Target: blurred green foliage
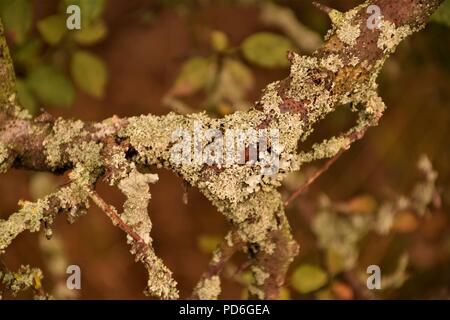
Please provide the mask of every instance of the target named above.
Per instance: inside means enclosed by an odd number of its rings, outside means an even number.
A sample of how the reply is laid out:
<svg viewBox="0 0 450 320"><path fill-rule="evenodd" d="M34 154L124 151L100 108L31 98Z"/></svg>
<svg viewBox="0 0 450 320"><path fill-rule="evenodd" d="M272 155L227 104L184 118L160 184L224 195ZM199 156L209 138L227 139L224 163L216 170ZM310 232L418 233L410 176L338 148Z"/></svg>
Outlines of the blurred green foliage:
<svg viewBox="0 0 450 320"><path fill-rule="evenodd" d="M0 0L0 16L4 24L7 37L10 45L17 76L17 88L19 101L34 114L40 105L47 107L72 107L75 97L75 85L90 96L99 99L103 98L108 80L107 68L101 58L85 50L81 50L80 46L87 46L96 44L107 36L108 28L102 17L103 12L106 4L106 0L60 0L55 13L36 21L36 25L33 29L33 2L29 0ZM66 25L66 19L70 16L66 12L68 5L79 5L81 12L81 30L69 30Z"/></svg>
<svg viewBox="0 0 450 320"><path fill-rule="evenodd" d="M450 27L450 0L445 0L447 1L444 1L440 8L435 12L431 18L431 20L440 23L444 24Z"/></svg>

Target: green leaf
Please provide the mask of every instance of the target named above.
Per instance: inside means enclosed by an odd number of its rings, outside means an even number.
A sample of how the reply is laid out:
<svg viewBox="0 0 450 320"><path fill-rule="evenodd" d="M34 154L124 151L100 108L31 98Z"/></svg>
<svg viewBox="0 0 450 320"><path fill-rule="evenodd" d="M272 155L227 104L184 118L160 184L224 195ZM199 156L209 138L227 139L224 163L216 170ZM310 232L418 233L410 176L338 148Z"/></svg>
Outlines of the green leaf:
<svg viewBox="0 0 450 320"><path fill-rule="evenodd" d="M19 103L33 114L37 111L37 104L35 99L29 87L25 81L18 79L16 81L16 88L18 96Z"/></svg>
<svg viewBox="0 0 450 320"><path fill-rule="evenodd" d="M245 58L250 62L266 68L284 67L289 65L289 62L287 58L287 53L289 50L293 50L293 43L287 38L273 33L265 32L261 32L250 36L244 40L241 47Z"/></svg>
<svg viewBox="0 0 450 320"><path fill-rule="evenodd" d="M108 79L108 75L106 67L101 59L94 55L86 51L81 51L81 50L74 53L71 62L71 70L72 76L76 84L85 92L97 98L102 98L104 95L106 86Z"/></svg>
<svg viewBox="0 0 450 320"><path fill-rule="evenodd" d="M26 80L27 84L43 104L60 107L68 107L72 105L75 95L75 91L71 82L61 71L52 66L46 65L42 65L31 72Z"/></svg>
<svg viewBox="0 0 450 320"><path fill-rule="evenodd" d="M233 79L238 85L238 86L244 90L250 90L254 85L254 78L252 73L250 69L246 65L235 59L226 59L224 63L224 68L229 71Z"/></svg>
<svg viewBox="0 0 450 320"><path fill-rule="evenodd" d="M197 240L197 244L200 250L205 253L211 253L219 246L221 242L221 238L220 236L210 235L200 235Z"/></svg>
<svg viewBox="0 0 450 320"><path fill-rule="evenodd" d="M327 282L328 278L326 273L318 266L311 265L307 264L303 264L296 269L293 274L291 278L291 284L293 288L302 294L306 294L317 290L324 286Z"/></svg>
<svg viewBox="0 0 450 320"><path fill-rule="evenodd" d="M450 26L450 0L445 0L438 9L431 17L431 21L447 25L449 28Z"/></svg>
<svg viewBox="0 0 450 320"><path fill-rule="evenodd" d="M74 31L73 35L76 42L83 45L90 45L95 43L103 39L107 34L107 25L102 21L100 20L88 26L80 28L81 30Z"/></svg>
<svg viewBox="0 0 450 320"><path fill-rule="evenodd" d="M21 45L14 48L13 53L13 61L17 64L26 69L29 69L38 64L39 60L41 58L39 54L43 44L41 38L33 38L29 39Z"/></svg>
<svg viewBox="0 0 450 320"><path fill-rule="evenodd" d="M171 90L171 94L177 96L184 96L192 94L196 92L201 89L205 88L212 80L214 73L215 68L213 63L209 59L201 57L193 57L184 63L172 89Z"/></svg>
<svg viewBox="0 0 450 320"><path fill-rule="evenodd" d="M72 5L76 5L80 7L81 11L81 22L82 28L89 26L99 18L103 12L105 5L105 0L65 0L65 7Z"/></svg>
<svg viewBox="0 0 450 320"><path fill-rule="evenodd" d="M211 34L211 45L215 51L220 52L222 52L226 50L228 46L229 42L227 35L223 32L222 31L214 30Z"/></svg>
<svg viewBox="0 0 450 320"><path fill-rule="evenodd" d="M6 31L11 34L14 41L18 43L22 43L25 39L27 32L30 30L32 22L32 11L31 6L29 0L0 0L0 10L2 21L4 25Z"/></svg>
<svg viewBox="0 0 450 320"><path fill-rule="evenodd" d="M43 39L48 43L52 45L55 45L61 41L61 40L67 32L66 23L66 16L60 14L52 15L41 20L37 23L37 27Z"/></svg>

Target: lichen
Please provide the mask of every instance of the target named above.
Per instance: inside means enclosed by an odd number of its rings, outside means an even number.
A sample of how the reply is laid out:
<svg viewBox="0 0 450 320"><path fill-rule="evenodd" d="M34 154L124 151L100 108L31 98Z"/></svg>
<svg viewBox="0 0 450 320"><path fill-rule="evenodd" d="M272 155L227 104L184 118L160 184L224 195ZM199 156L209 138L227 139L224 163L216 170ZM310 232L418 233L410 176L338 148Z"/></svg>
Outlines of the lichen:
<svg viewBox="0 0 450 320"><path fill-rule="evenodd" d="M80 120L75 121L65 120L59 117L55 122L53 128L53 133L43 142L46 152L47 156L47 160L50 165L54 167L58 165L61 160L62 146L74 140L74 138L88 134L83 129L85 124Z"/></svg>
<svg viewBox="0 0 450 320"><path fill-rule="evenodd" d="M42 294L37 294L42 287L42 283L43 275L42 271L38 268L32 268L28 265L21 265L19 269L15 272L8 271L4 272L0 271L0 283L3 287L9 291L15 296L21 292L31 288L35 293L35 299L43 299L48 298L47 296ZM1 294L0 299L1 301Z"/></svg>
<svg viewBox="0 0 450 320"><path fill-rule="evenodd" d="M361 33L361 28L358 22L355 22L355 17L359 11L363 6L359 6L345 13L342 13L336 10L332 10L329 14L333 24L336 33L340 41L349 46L354 46Z"/></svg>
<svg viewBox="0 0 450 320"><path fill-rule="evenodd" d="M256 285L260 286L264 285L265 281L270 277L270 274L262 269L262 268L256 266L252 266L251 269L254 279Z"/></svg>
<svg viewBox="0 0 450 320"><path fill-rule="evenodd" d="M379 27L380 31L380 35L378 39L377 46L385 53L392 53L401 41L408 36L413 32L412 28L408 25L404 25L397 28L394 23L382 18Z"/></svg>
<svg viewBox="0 0 450 320"><path fill-rule="evenodd" d="M15 237L27 229L31 232L36 232L40 230L41 222L44 219L46 212L49 208L49 203L47 197L34 202L25 201L21 202L22 208L17 213L13 213L7 220L0 220L0 255L7 248Z"/></svg>
<svg viewBox="0 0 450 320"><path fill-rule="evenodd" d="M147 245L151 242L150 233L152 226L152 224L147 211L148 204L151 197L149 190L149 183L156 183L159 177L155 174L144 174L140 173L134 168L127 178L121 180L118 185L119 189L123 192L126 197L126 200L124 204L124 210L121 216L125 223L134 229L134 230L144 241Z"/></svg>
<svg viewBox="0 0 450 320"><path fill-rule="evenodd" d="M8 157L9 155L7 146L0 142L0 173L2 173L6 171L7 169L6 160L8 160Z"/></svg>
<svg viewBox="0 0 450 320"><path fill-rule="evenodd" d="M203 279L197 286L195 290L200 300L217 300L220 294L221 290L221 282L219 276L215 275L211 277Z"/></svg>

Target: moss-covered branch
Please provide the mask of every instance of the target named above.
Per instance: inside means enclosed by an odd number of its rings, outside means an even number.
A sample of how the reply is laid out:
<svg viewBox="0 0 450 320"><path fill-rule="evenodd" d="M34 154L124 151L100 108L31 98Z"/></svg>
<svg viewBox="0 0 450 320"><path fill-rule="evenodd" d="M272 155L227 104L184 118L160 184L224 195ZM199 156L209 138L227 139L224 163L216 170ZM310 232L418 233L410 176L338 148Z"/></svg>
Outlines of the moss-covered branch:
<svg viewBox="0 0 450 320"><path fill-rule="evenodd" d="M332 10L328 12L334 24L322 47L309 57L290 53L291 71L288 78L268 85L261 98L252 109L217 119L210 118L204 113L185 115L170 114L163 116L146 115L122 119L114 117L99 123L87 123L77 120L56 119L45 113L31 120L17 105L14 93L14 76L4 37L0 37L0 79L0 171L18 168L60 173L72 169L72 186L34 204L28 204L6 221L0 221L0 249L4 250L19 233L25 230L37 231L42 220L51 223L53 213L86 207L86 189L80 186L93 186L102 175L113 185L117 185L128 197L124 212L120 216L130 229L148 244L151 223L142 204L149 201L148 176L138 173L136 167L165 167L180 176L191 185L199 188L228 220L244 248L251 256L255 281L253 293L260 298L276 298L290 263L297 251L297 246L291 235L280 195L277 191L287 173L300 169L303 164L317 159L333 157L363 135L369 127L377 124L385 107L377 92L377 77L385 61L403 39L424 27L428 17L440 4L441 0L373 0L365 3L345 13ZM270 141L272 150L279 158L278 172L266 175L261 169L267 164L260 159L242 164L198 163L181 163L172 156L173 135L178 129L193 133L195 128L202 130L211 129L223 132L228 129L241 130L276 129L279 133L279 142ZM350 102L360 115L358 123L348 132L318 144L310 151L297 151L298 143L308 137L317 123L338 106ZM195 290L197 297L212 297L211 292L218 294L221 288L216 273L205 275ZM368 15L365 9L371 4L379 5L382 15L379 29L370 30L367 26ZM167 292L166 276L150 277L153 294L171 298L177 295ZM197 147L205 151L212 141L202 140ZM159 260L155 257L145 265L151 269L154 260L156 270ZM142 185L142 190L134 190L132 184Z"/></svg>

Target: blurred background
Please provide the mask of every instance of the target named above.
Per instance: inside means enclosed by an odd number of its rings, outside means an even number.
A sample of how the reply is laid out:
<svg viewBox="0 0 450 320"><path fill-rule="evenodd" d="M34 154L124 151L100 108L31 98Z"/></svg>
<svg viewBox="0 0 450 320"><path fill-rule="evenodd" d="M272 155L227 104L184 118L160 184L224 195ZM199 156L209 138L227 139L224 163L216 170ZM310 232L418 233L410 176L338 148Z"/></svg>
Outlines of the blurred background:
<svg viewBox="0 0 450 320"><path fill-rule="evenodd" d="M150 113L160 115L173 111L183 113L206 110L211 116L220 116L250 107L267 84L288 76L287 49L307 54L318 47L330 25L328 17L308 1L218 0L0 0L0 12L15 65L20 101L35 115L43 108L53 115L98 122L113 115L124 117ZM387 62L379 78L380 92L388 108L378 127L371 129L363 140L357 143L286 210L301 252L292 265L281 296L286 299L358 299L362 298L449 299L450 292L450 5L448 0L424 30L407 39ZM89 299L147 299L142 292L146 283L146 272L143 266L134 262L123 232L113 226L104 214L93 205L88 213L71 226L62 215L56 220L53 239L47 241L43 234L24 233L15 240L2 258L11 271L23 264L40 267L44 272L43 288L57 297ZM207 266L213 250L228 230L227 222L196 189L185 189L180 178L164 170L156 170L161 180L151 187L152 198L149 210L153 223L152 235L156 252L173 272L183 298L187 297ZM18 210L18 200L35 200L67 182L67 177L13 170L0 177L0 219ZM226 268L221 299L245 299L251 275L242 264L244 255L238 257ZM355 117L345 105L323 121L309 143L334 135L353 125ZM286 199L321 164L316 163L289 177L281 191ZM65 290L66 266L79 265L82 272L82 289L75 292ZM383 278L382 290L368 291L366 287L366 267L373 264L380 265ZM82 30L67 30L65 10L70 3L81 6ZM124 199L118 190L99 182L98 191L110 203L120 208ZM342 12L363 2L350 0L321 1ZM31 298L31 293L24 293L21 298Z"/></svg>

